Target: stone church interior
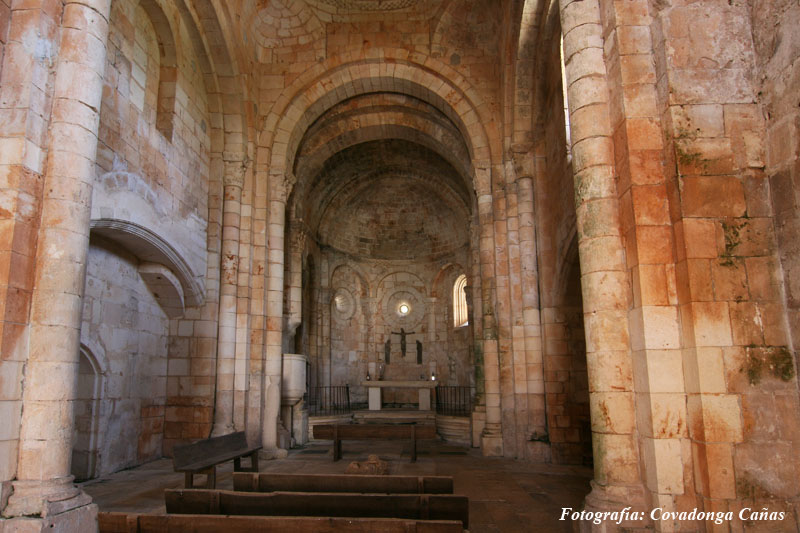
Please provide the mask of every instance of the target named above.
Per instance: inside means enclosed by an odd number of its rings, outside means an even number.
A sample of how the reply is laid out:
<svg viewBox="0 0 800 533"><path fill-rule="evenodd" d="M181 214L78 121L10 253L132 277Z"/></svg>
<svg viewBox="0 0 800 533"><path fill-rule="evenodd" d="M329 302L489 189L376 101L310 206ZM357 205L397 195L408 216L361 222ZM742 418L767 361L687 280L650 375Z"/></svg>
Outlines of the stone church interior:
<svg viewBox="0 0 800 533"><path fill-rule="evenodd" d="M800 531L800 416L797 345L800 341L800 3L785 0L0 0L0 532L95 531L104 505L92 501L91 481L164 459L170 470L185 445L242 433L267 471L324 442L326 466L335 454L322 426L434 426L435 444L493 468L586 473L576 511L629 513L617 520L559 520L564 502L546 510L564 531ZM381 461L407 463L409 453L376 441ZM423 465L435 460L412 432L411 445ZM473 531L504 531L503 526L474 526Z"/></svg>

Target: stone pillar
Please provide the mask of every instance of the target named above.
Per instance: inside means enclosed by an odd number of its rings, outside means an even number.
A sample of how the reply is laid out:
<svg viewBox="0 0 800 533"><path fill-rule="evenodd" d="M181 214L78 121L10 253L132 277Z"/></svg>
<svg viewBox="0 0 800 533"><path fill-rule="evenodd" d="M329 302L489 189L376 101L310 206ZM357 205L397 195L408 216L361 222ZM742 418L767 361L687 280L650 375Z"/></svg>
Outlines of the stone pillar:
<svg viewBox="0 0 800 533"><path fill-rule="evenodd" d="M666 102L659 103L660 82L656 70L657 60L652 50L663 50L662 45L653 43L651 6L648 0L629 0L623 7L615 4L604 12L605 34L615 36L607 40L605 47L611 90L610 122L614 128L616 169L619 176L617 187L620 208L611 204L596 209L619 210L627 247L626 256L631 282L633 301L628 315L636 396L637 430L644 486L648 489L648 507L674 511L693 480L686 472L686 467L692 463L690 446L686 439L690 429L699 427L687 415L687 406L692 407L692 399L685 395L684 375L692 366L689 360L682 358L682 349L690 348L692 343L688 336L681 340L680 316L692 316L678 311L678 293L675 274L676 252L675 231L669 208L670 198L678 198L681 194L667 192L672 187L677 187L678 179L667 175L676 164L664 162L665 147L664 122ZM656 531L671 531L676 525L666 520L654 523ZM731 468L729 486L734 487L733 473ZM726 412L735 412L728 403L724 408ZM662 79L665 85L667 76L665 71ZM672 210L676 217L681 209ZM712 366L709 360L700 364ZM694 464L708 464L703 460Z"/></svg>
<svg viewBox="0 0 800 533"><path fill-rule="evenodd" d="M303 255L306 239L306 234L302 227L297 223L290 223L289 239L290 239L288 254L289 259L288 270L289 279L287 280L288 298L288 308L287 325L289 334L294 335L302 321L302 263ZM288 348L294 350L293 345Z"/></svg>
<svg viewBox="0 0 800 533"><path fill-rule="evenodd" d="M50 149L45 169L45 183L31 307L29 354L26 362L17 475L4 517L25 517L26 531L30 531L30 517L42 517L42 529L51 527L82 531L96 530L96 507L89 505L92 500L73 484L70 467L72 449L73 411L79 361L79 341L85 272L89 240L89 224L100 108L108 31L109 1L80 2L68 0L64 2L60 39L59 60L56 66L51 120L49 129Z"/></svg>
<svg viewBox="0 0 800 533"><path fill-rule="evenodd" d="M615 179L613 139L609 115L609 87L604 57L604 41L598 0L560 0L560 13L563 33L570 116L580 263L581 267L595 473L591 492L586 500L586 510L617 510L629 505L644 510L644 490L639 470L639 454L637 446L633 391L633 377L627 312L630 306L630 286L625 257Z"/></svg>
<svg viewBox="0 0 800 533"><path fill-rule="evenodd" d="M265 333L266 323L266 292L268 212L267 185L266 172L253 172L253 193L251 249L252 256L249 294L250 298L249 320L250 328L247 341L249 352L246 404L247 415L245 424L249 442L260 442L262 430L262 395Z"/></svg>
<svg viewBox="0 0 800 533"><path fill-rule="evenodd" d="M518 457L517 426L517 398L515 390L514 346L512 340L512 318L510 267L510 246L507 203L510 187L505 186L493 191L493 204L492 211L494 231L495 288L494 293L494 315L496 330L499 372L500 407L502 423L503 455L514 458ZM506 171L502 168L497 170L496 174L504 178Z"/></svg>
<svg viewBox="0 0 800 533"><path fill-rule="evenodd" d="M521 293L527 387L528 427L528 439L542 437L541 441L528 441L528 455L531 459L548 460L550 451L545 438L547 436L541 322L540 315L539 281L537 247L536 243L533 181L531 177L525 176L517 179L521 284Z"/></svg>
<svg viewBox="0 0 800 533"><path fill-rule="evenodd" d="M236 339L236 321L241 207L241 199L246 165L243 154L224 153L222 237L220 268L220 290L217 349L216 384L214 423L211 436L219 436L234 432L233 416Z"/></svg>
<svg viewBox="0 0 800 533"><path fill-rule="evenodd" d="M436 331L436 307L437 297L431 297L427 299L429 312L429 322L428 326L429 330L429 337L428 339L432 346L436 342L437 338ZM430 348L428 353L431 353Z"/></svg>
<svg viewBox="0 0 800 533"><path fill-rule="evenodd" d="M327 259L323 258L321 266L320 287L318 301L320 320L320 336L318 340L318 344L320 348L319 357L319 371L318 386L331 386L331 322L332 318L331 307L333 295L329 283L330 278Z"/></svg>
<svg viewBox="0 0 800 533"><path fill-rule="evenodd" d="M492 194L485 194L478 197L478 208L480 235L480 252L482 320L482 345L484 369L484 390L486 409L486 422L481 438L481 448L484 456L503 456L503 448L501 411L499 362L497 337L498 333L494 312L494 274L495 270L494 253L494 233L492 209Z"/></svg>
<svg viewBox="0 0 800 533"><path fill-rule="evenodd" d="M267 299L266 356L264 370L262 421L262 444L265 454L274 457L285 455L287 451L278 449L278 427L281 403L282 349L283 321L283 308L285 233L286 187L282 176L271 175L270 179L273 186L269 207L268 222L268 250ZM277 190L282 186L284 190Z"/></svg>

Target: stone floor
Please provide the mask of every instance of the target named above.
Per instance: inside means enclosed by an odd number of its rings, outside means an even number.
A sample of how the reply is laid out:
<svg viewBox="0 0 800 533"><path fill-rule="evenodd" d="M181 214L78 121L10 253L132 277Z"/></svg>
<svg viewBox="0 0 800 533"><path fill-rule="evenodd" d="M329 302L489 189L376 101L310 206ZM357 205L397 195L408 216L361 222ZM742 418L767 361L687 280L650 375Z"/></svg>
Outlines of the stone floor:
<svg viewBox="0 0 800 533"><path fill-rule="evenodd" d="M411 475L445 475L454 477L455 493L469 496L471 533L496 532L549 532L572 531L572 522L559 521L562 507L579 507L589 488L592 471L585 467L538 465L505 459L482 457L478 449L468 449L437 442L421 442L418 447L418 461L410 463L410 445L399 442L345 441L343 445L343 460L331 462L331 444L315 443L291 450L287 459L260 462L261 472L302 473L343 473L349 462L366 460L368 454L373 453L389 463L390 474ZM173 473L171 459L162 459L145 465L84 483L83 489L91 495L102 511L120 511L150 513L164 513L163 488L182 488L183 474ZM217 488L232 489L232 463L218 467Z"/></svg>

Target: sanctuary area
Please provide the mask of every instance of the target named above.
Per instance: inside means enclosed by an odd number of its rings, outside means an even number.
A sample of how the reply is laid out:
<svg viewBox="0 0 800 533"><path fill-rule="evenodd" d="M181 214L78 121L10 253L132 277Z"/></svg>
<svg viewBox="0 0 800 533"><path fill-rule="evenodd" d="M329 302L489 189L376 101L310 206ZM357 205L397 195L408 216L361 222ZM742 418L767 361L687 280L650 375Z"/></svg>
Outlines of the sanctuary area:
<svg viewBox="0 0 800 533"><path fill-rule="evenodd" d="M429 434L443 444L545 471L575 464L594 468L581 511L629 514L616 522L575 521L576 528L601 531L800 531L800 405L797 370L800 339L800 3L787 0L0 0L0 532L96 531L98 507L78 483L174 456L177 470L183 445L231 434L263 471L324 433L341 455L341 438L407 439L416 458L416 442ZM763 509L781 520L741 519L741 509ZM344 428L372 424L374 435ZM732 520L697 519L729 512Z"/></svg>

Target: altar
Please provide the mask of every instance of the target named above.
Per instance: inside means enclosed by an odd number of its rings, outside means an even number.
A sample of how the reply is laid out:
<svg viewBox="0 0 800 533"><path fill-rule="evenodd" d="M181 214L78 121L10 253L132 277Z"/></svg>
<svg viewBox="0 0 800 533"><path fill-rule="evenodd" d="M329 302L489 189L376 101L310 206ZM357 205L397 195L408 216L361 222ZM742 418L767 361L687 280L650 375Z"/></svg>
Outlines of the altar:
<svg viewBox="0 0 800 533"><path fill-rule="evenodd" d="M381 410L382 406L382 388L414 388L418 389L419 395L419 410L427 411L431 409L431 390L436 386L437 382L432 380L404 381L363 381L362 385L368 388L369 394L369 410Z"/></svg>

